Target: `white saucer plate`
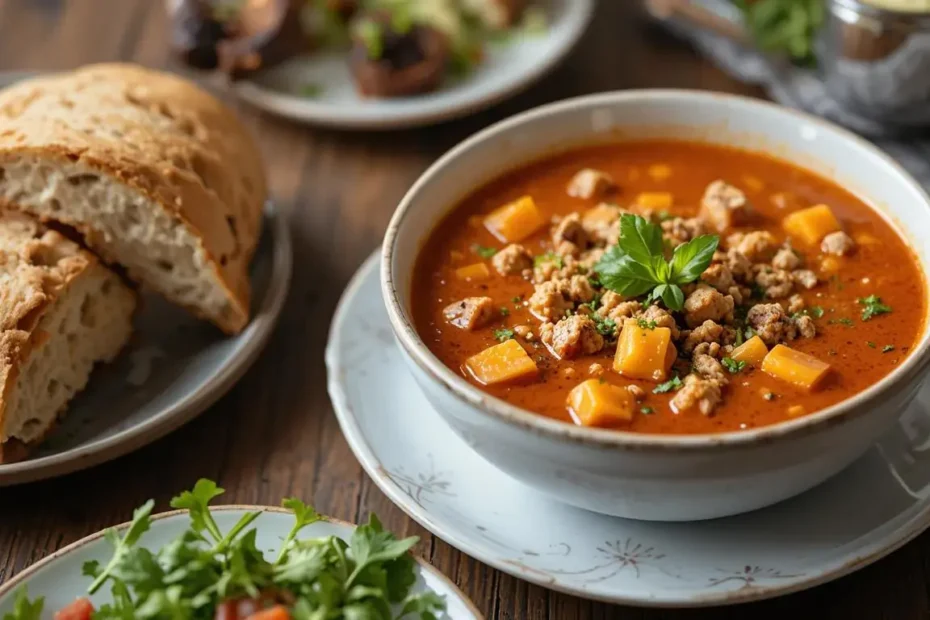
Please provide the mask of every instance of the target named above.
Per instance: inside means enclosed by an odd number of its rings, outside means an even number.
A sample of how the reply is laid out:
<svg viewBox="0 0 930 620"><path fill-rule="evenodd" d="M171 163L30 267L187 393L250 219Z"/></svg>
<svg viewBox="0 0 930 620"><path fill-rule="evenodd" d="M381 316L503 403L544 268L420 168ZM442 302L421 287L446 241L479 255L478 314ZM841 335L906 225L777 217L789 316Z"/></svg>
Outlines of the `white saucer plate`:
<svg viewBox="0 0 930 620"><path fill-rule="evenodd" d="M542 5L549 22L546 33L536 36L522 36L506 43L489 45L486 60L468 77L450 81L437 92L404 98L383 100L362 98L357 94L347 66L347 53L327 52L295 58L236 84L235 91L245 101L263 110L301 122L351 129L396 129L427 125L463 116L488 107L524 89L554 68L571 50L581 37L593 13L594 0L543 0ZM319 89L313 97L301 96L298 92L309 84Z"/></svg>
<svg viewBox="0 0 930 620"><path fill-rule="evenodd" d="M760 511L719 520L688 523L639 522L595 514L561 504L509 478L482 459L440 420L409 375L396 347L380 293L377 254L364 264L346 291L334 318L327 353L329 390L344 435L365 470L394 503L431 532L466 553L502 571L549 588L592 599L641 606L690 607L718 605L758 600L798 591L835 579L881 558L912 539L930 525L930 388L925 387L897 426L860 460L835 478L801 496Z"/></svg>
<svg viewBox="0 0 930 620"><path fill-rule="evenodd" d="M0 616L13 610L14 597L21 586L27 586L30 598L45 597L44 616L51 617L54 612L80 597L85 596L90 580L82 574L82 564L95 559L103 564L112 556L112 548L101 532L78 541L58 551L22 572L0 587ZM248 511L261 511L262 515L252 524L257 530L257 546L270 557L277 553L281 542L287 535L294 522L293 514L278 508L247 506L222 506L210 508L221 530L227 531ZM413 591L417 593L432 591L444 597L447 605L446 619L454 620L480 620L482 616L460 590L438 570L422 560L417 559L417 579ZM150 549L160 548L179 537L189 527L189 517L186 510L154 515L151 529L144 534L140 544ZM301 536L309 538L335 535L345 540L350 538L356 526L340 521L330 520L313 524L301 531ZM109 602L110 597L105 588L91 599L95 606ZM123 529L129 524L124 524L118 528Z"/></svg>

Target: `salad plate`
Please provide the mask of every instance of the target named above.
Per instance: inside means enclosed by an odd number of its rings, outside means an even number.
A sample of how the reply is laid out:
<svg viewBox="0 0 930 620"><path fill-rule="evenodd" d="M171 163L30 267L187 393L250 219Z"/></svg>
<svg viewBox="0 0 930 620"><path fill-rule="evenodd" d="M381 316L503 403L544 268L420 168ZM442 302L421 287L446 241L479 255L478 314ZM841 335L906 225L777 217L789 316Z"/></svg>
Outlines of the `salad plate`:
<svg viewBox="0 0 930 620"><path fill-rule="evenodd" d="M498 569L536 584L582 597L629 605L672 607L698 607L759 600L802 590L843 576L896 550L930 526L930 386L925 386L895 428L858 461L836 477L798 497L752 513L709 521L673 523L633 521L592 513L562 504L512 479L495 469L453 432L431 408L403 364L381 299L377 253L364 264L346 291L333 320L327 352L329 390L344 435L363 467L383 492L417 522L458 549Z"/></svg>
<svg viewBox="0 0 930 620"><path fill-rule="evenodd" d="M93 578L82 574L85 563L96 562L105 567L114 552L105 532L99 532L65 547L18 574L0 587L0 616L14 612L18 598L27 597L33 604L41 597L43 609L39 618L51 618L55 612L86 596ZM247 527L256 529L256 548L270 560L274 559L295 523L294 513L281 508L248 506L217 506L209 509L221 532L227 532L249 513L258 512L258 517ZM415 581L410 590L411 597L431 592L444 600L445 611L434 617L456 620L480 620L483 616L456 586L438 570L421 559L417 559L413 570ZM160 549L179 539L190 527L191 522L185 509L151 516L150 529L142 534L139 544L150 550ZM333 537L349 542L357 528L352 524L325 518L309 525L300 531L301 539ZM103 587L89 599L96 609L112 601L109 587ZM127 523L114 529L123 538L133 524ZM413 619L419 616L413 613L401 617L399 609L394 612L398 618ZM12 616L18 620L28 616Z"/></svg>
<svg viewBox="0 0 930 620"><path fill-rule="evenodd" d="M428 125L466 115L488 107L524 89L554 68L571 50L580 39L594 11L594 0L545 0L541 4L549 22L545 32L531 36L516 36L510 41L488 45L487 58L466 77L451 80L436 92L395 99L366 99L359 96L349 72L345 52L326 52L293 58L282 64L260 72L235 84L234 90L241 99L258 108L296 121L349 129L397 129ZM301 93L309 85L314 86L312 97Z"/></svg>

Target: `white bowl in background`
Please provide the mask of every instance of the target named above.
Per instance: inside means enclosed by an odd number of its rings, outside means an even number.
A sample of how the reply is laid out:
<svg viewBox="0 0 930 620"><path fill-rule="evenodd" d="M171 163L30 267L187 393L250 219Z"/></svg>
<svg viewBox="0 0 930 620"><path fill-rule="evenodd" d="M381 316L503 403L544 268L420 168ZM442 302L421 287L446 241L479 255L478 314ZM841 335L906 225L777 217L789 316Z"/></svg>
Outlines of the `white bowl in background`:
<svg viewBox="0 0 930 620"><path fill-rule="evenodd" d="M665 138L701 141L761 151L793 162L844 185L872 205L906 239L925 271L930 261L930 236L917 234L930 228L930 196L893 160L865 140L820 119L762 101L728 95L672 90L650 90L609 93L568 100L536 109L492 126L467 140L438 160L407 193L388 227L383 246L382 289L393 331L414 378L436 410L473 448L502 471L569 504L607 514L638 519L680 521L721 517L764 507L807 490L834 475L860 456L901 414L930 368L930 343L926 323L910 356L883 380L845 401L801 418L753 430L689 436L655 435L574 426L529 412L484 393L442 363L426 347L415 330L410 313L412 272L420 247L437 223L468 194L509 170L567 148L608 141Z"/></svg>

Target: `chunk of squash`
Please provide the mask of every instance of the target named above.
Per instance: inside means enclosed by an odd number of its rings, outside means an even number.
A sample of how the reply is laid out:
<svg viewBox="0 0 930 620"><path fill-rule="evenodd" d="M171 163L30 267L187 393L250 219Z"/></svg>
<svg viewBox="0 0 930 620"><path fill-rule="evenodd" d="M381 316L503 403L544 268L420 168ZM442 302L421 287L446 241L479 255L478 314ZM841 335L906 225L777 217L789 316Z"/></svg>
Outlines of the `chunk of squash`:
<svg viewBox="0 0 930 620"><path fill-rule="evenodd" d="M635 399L631 392L623 388L595 379L588 379L572 389L568 396L567 403L571 414L575 422L582 426L608 427L628 423L632 421L635 404Z"/></svg>
<svg viewBox="0 0 930 620"><path fill-rule="evenodd" d="M751 365L758 366L762 363L768 352L768 350L763 340L758 336L754 336L737 347L731 353L730 358L738 362L741 361Z"/></svg>
<svg viewBox="0 0 930 620"><path fill-rule="evenodd" d="M674 198L672 194L667 192L643 192L636 197L634 204L637 206L650 209L667 209L672 207L674 203Z"/></svg>
<svg viewBox="0 0 930 620"><path fill-rule="evenodd" d="M496 237L503 242L510 243L521 241L534 233L546 224L546 220L540 212L533 198L529 196L524 196L513 202L505 205L490 213L484 220L485 227Z"/></svg>
<svg viewBox="0 0 930 620"><path fill-rule="evenodd" d="M830 208L826 205L821 204L794 212L783 219L783 227L788 234L806 244L811 245L819 244L826 235L841 230L841 225Z"/></svg>
<svg viewBox="0 0 930 620"><path fill-rule="evenodd" d="M489 268L485 263L481 262L457 268L455 271L456 278L465 281L480 281L489 279L491 275Z"/></svg>
<svg viewBox="0 0 930 620"><path fill-rule="evenodd" d="M484 385L493 385L510 382L520 379L535 377L538 372L537 365L516 340L512 339L487 349L467 359L465 363L465 367L475 379Z"/></svg>
<svg viewBox="0 0 930 620"><path fill-rule="evenodd" d="M776 378L787 382L804 390L811 391L822 381L830 369L830 365L810 355L779 344L774 347L765 357L761 367L764 372Z"/></svg>
<svg viewBox="0 0 930 620"><path fill-rule="evenodd" d="M615 371L626 377L660 382L666 380L668 370L678 354L670 355L671 335L670 329L665 327L645 328L640 327L636 320L629 319L625 322L618 341L613 367Z"/></svg>

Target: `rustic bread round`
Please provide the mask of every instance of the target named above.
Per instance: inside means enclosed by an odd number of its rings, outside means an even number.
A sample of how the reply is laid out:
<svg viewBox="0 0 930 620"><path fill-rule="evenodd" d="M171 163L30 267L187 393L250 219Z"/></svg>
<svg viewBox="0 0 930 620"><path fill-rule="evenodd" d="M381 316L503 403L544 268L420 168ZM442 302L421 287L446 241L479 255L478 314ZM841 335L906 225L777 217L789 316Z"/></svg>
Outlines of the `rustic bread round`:
<svg viewBox="0 0 930 620"><path fill-rule="evenodd" d="M0 92L0 204L78 230L88 246L108 262L124 266L130 278L148 286L230 333L237 333L249 322L248 266L259 237L266 184L260 153L235 114L212 96L182 78L132 65L104 64L22 82Z"/></svg>

